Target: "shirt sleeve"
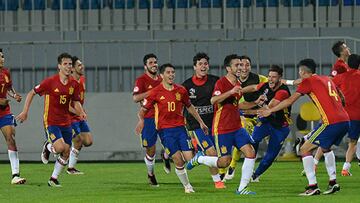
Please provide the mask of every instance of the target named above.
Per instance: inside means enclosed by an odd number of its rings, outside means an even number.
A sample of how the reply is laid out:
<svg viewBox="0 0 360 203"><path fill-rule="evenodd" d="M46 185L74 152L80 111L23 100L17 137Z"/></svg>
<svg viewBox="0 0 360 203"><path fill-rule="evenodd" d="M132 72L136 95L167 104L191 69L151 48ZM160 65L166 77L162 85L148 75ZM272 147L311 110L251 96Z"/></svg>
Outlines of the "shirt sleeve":
<svg viewBox="0 0 360 203"><path fill-rule="evenodd" d="M186 107L189 107L191 104L189 96L187 91L184 87L183 90L182 97L182 101Z"/></svg>
<svg viewBox="0 0 360 203"><path fill-rule="evenodd" d="M305 94L309 94L311 91L311 85L309 80L308 79L304 79L298 86L297 90L295 91L297 92L304 95Z"/></svg>
<svg viewBox="0 0 360 203"><path fill-rule="evenodd" d="M256 86L256 90L259 91L261 88L265 83L266 82L262 82L260 83Z"/></svg>
<svg viewBox="0 0 360 203"><path fill-rule="evenodd" d="M74 88L74 92L72 96L72 100L74 101L78 101L82 100L80 98L80 86L79 86L80 84L76 82L73 82L74 85L75 83Z"/></svg>
<svg viewBox="0 0 360 203"><path fill-rule="evenodd" d="M152 109L154 104L156 101L156 91L151 90L148 97L146 97L143 101L142 106L147 109Z"/></svg>
<svg viewBox="0 0 360 203"><path fill-rule="evenodd" d="M331 72L331 76L334 77L339 74L343 73L347 71L347 68L345 66L337 64L336 63L333 67L332 71Z"/></svg>
<svg viewBox="0 0 360 203"><path fill-rule="evenodd" d="M215 85L213 92L212 96L213 95L214 96L218 96L222 94L221 88L221 84L219 80L218 80Z"/></svg>
<svg viewBox="0 0 360 203"><path fill-rule="evenodd" d="M337 87L341 87L342 82L342 78L341 75L336 75L338 76L335 76L332 80L336 86Z"/></svg>
<svg viewBox="0 0 360 203"><path fill-rule="evenodd" d="M140 78L139 78L135 81L135 85L133 91L133 95L139 94L145 92L146 92L146 91L144 87L144 81Z"/></svg>
<svg viewBox="0 0 360 203"><path fill-rule="evenodd" d="M280 90L278 91L277 91L274 97L274 99L279 100L277 101L282 101L286 99L290 96L288 92L285 90Z"/></svg>
<svg viewBox="0 0 360 203"><path fill-rule="evenodd" d="M49 91L51 88L51 82L50 78L46 78L48 79L43 80L41 83L34 87L34 89L35 93L41 96L43 96L45 94L49 93Z"/></svg>

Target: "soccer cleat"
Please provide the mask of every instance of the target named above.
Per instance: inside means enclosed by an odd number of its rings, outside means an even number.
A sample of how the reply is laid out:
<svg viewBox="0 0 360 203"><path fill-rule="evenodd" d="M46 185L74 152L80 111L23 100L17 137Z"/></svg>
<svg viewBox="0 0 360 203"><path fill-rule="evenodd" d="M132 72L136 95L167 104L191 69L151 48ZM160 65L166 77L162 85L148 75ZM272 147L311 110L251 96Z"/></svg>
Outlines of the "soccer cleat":
<svg viewBox="0 0 360 203"><path fill-rule="evenodd" d="M188 185L184 187L184 189L185 193L190 194L191 193L195 193L194 189L193 188L189 183Z"/></svg>
<svg viewBox="0 0 360 203"><path fill-rule="evenodd" d="M249 190L248 189L246 186L245 188L240 191L239 192L237 188L235 192L237 195L254 195L257 193Z"/></svg>
<svg viewBox="0 0 360 203"><path fill-rule="evenodd" d="M198 159L200 156L204 156L203 152L202 151L198 151L200 152L196 153L194 157L188 162L186 166L187 170L192 170L194 167L199 165L198 160Z"/></svg>
<svg viewBox="0 0 360 203"><path fill-rule="evenodd" d="M253 174L250 180L250 182L260 182L259 178L260 180L260 176L257 176L256 178L255 174Z"/></svg>
<svg viewBox="0 0 360 203"><path fill-rule="evenodd" d="M148 178L149 184L153 187L159 187L159 183L158 185L156 178L154 174L153 175L149 175L148 173Z"/></svg>
<svg viewBox="0 0 360 203"><path fill-rule="evenodd" d="M352 176L352 175L349 171L349 170L344 169L341 171L341 175L344 176Z"/></svg>
<svg viewBox="0 0 360 203"><path fill-rule="evenodd" d="M226 182L225 175L224 173L219 173L221 181L224 182Z"/></svg>
<svg viewBox="0 0 360 203"><path fill-rule="evenodd" d="M360 158L358 161L358 166L360 166Z"/></svg>
<svg viewBox="0 0 360 203"><path fill-rule="evenodd" d="M46 142L48 141L44 142L42 151L41 155L41 159L44 164L48 164L49 160L50 152L47 148L47 146L48 142Z"/></svg>
<svg viewBox="0 0 360 203"><path fill-rule="evenodd" d="M229 167L226 174L224 178L226 179L224 180L232 180L234 178L235 172L235 168Z"/></svg>
<svg viewBox="0 0 360 203"><path fill-rule="evenodd" d="M332 194L338 191L340 191L340 187L339 184L335 184L333 185L328 185L328 189L324 192L322 193L325 195Z"/></svg>
<svg viewBox="0 0 360 203"><path fill-rule="evenodd" d="M171 170L170 158L167 158L167 160L164 156L164 153L166 152L162 151L161 150L161 155L162 159L164 162L164 166L163 168L166 174L168 174L172 171Z"/></svg>
<svg viewBox="0 0 360 203"><path fill-rule="evenodd" d="M75 168L68 168L66 172L69 174L74 175L83 175L84 173L83 172L78 170Z"/></svg>
<svg viewBox="0 0 360 203"><path fill-rule="evenodd" d="M224 183L225 182L219 181L215 182L214 181L214 185L216 189L225 189L226 187Z"/></svg>
<svg viewBox="0 0 360 203"><path fill-rule="evenodd" d="M58 180L54 178L51 177L48 182L48 186L51 187L62 187Z"/></svg>
<svg viewBox="0 0 360 203"><path fill-rule="evenodd" d="M304 189L306 189L305 192L299 194L299 196L306 196L319 195L321 192L317 185L315 186L308 186Z"/></svg>
<svg viewBox="0 0 360 203"><path fill-rule="evenodd" d="M11 179L11 184L25 184L26 180L25 178L21 178L20 176L13 176L12 181Z"/></svg>

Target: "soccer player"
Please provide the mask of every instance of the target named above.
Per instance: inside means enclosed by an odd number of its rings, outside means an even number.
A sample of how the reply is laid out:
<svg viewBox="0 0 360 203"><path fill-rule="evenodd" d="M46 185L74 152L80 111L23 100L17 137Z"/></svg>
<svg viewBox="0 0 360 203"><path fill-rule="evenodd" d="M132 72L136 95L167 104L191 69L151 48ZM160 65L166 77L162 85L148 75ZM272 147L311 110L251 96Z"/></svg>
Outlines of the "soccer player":
<svg viewBox="0 0 360 203"><path fill-rule="evenodd" d="M335 77L338 73L339 74L349 71L349 67L347 63L348 58L350 55L350 49L346 44L344 41L338 41L333 45L332 50L333 52L338 58L332 68L331 74L330 75L331 77Z"/></svg>
<svg viewBox="0 0 360 203"><path fill-rule="evenodd" d="M185 87L188 92L191 102L207 126L211 129L214 111L213 110L213 106L210 101L211 97L215 84L219 77L209 74L208 75L209 67L209 56L205 53L197 53L193 58L194 75L183 82L183 86ZM194 117L189 114L186 114L187 128L189 131L195 138L199 147L206 155L213 156L217 156L216 151L214 145L214 141L212 135L205 135L201 128L199 124ZM222 182L218 173L218 168L214 167L209 169L216 189L220 189L225 188L224 182Z"/></svg>
<svg viewBox="0 0 360 203"><path fill-rule="evenodd" d="M0 47L0 83L1 87L0 94L0 127L8 147L8 156L10 161L12 176L11 184L24 184L27 179L20 177L19 165L19 161L16 143L15 140L15 127L16 125L13 114L11 112L9 101L7 98L7 94L13 98L18 102L20 102L22 98L19 94L18 95L12 85L12 81L9 70L4 67L5 59L4 53Z"/></svg>
<svg viewBox="0 0 360 203"><path fill-rule="evenodd" d="M289 124L291 121L290 116L291 110L291 106L273 113L270 117L265 118L261 118L257 125L254 128L252 136L255 142L253 145L257 153L259 144L266 136L269 136L268 148L264 156L259 165L253 174L252 177L253 182L258 182L261 175L270 167L282 148L283 143L290 131ZM275 106L290 96L290 92L288 87L281 82L282 77L283 69L276 65L272 65L269 69L268 78L268 82L257 85L252 85L245 88L241 91L255 92L256 90L266 96L265 103L267 106L263 107L271 108Z"/></svg>
<svg viewBox="0 0 360 203"><path fill-rule="evenodd" d="M225 56L224 65L228 73L216 82L211 102L214 106L214 115L212 132L215 137L215 141L218 157L210 156L204 156L200 151L187 165L187 169L191 169L199 164L203 164L212 167L224 168L228 167L231 161L231 152L233 147L235 147L239 150L244 153L245 158L243 164L240 184L235 194L245 195L256 194L246 188L250 180L254 168L255 160L255 152L251 144L251 137L242 126L240 118L239 107L239 103L241 96L241 84L238 79L241 73L241 67L243 64L239 56L235 54ZM255 102L246 108L250 108L256 106Z"/></svg>
<svg viewBox="0 0 360 203"><path fill-rule="evenodd" d="M251 85L258 85L259 83L263 83L268 81L267 77L251 72L251 60L249 56L243 55L239 57L243 65L241 67L241 73L239 79L241 83L241 87L244 88ZM240 153L238 149L234 148L232 152L232 159L229 167L224 178L225 180L229 180L233 179L235 172L236 165L240 158ZM243 119L245 128L250 135L251 135L257 122L257 115L246 111L242 111L244 112ZM242 101L253 102L257 100L261 93L258 90L257 92L245 93L243 94ZM255 109L259 108L256 105Z"/></svg>
<svg viewBox="0 0 360 203"><path fill-rule="evenodd" d="M196 119L204 133L208 135L208 129L198 113L190 102L189 95L184 87L176 84L174 84L175 74L175 69L173 65L169 64L165 64L160 67L160 75L162 78L161 84L157 86L150 92L148 97L144 101L138 115L139 121L135 129L137 134L141 133L144 126L144 118L147 111L155 107L156 129L158 129L159 133L166 151L173 160L175 165L175 172L183 185L186 193L192 193L194 192L193 188L189 182L186 170L184 167L185 164L184 159L188 161L193 157L191 140L186 131L183 113L184 107L186 107L187 111Z"/></svg>
<svg viewBox="0 0 360 203"><path fill-rule="evenodd" d="M144 159L147 169L149 184L152 186L157 187L159 186L156 179L154 171L155 159L156 148L156 144L158 133L155 126L155 117L154 119L155 112L154 108L148 110L144 116L144 127L141 133L142 146L146 149L146 153ZM133 98L134 102L139 102L141 106L145 98L149 95L149 91L151 90L160 84L162 80L158 73L158 69L157 56L153 54L148 54L144 56L143 61L145 73L136 79L135 84L133 91ZM169 158L167 154L162 152L163 159L165 163L164 169L166 173L170 173L170 162Z"/></svg>
<svg viewBox="0 0 360 203"><path fill-rule="evenodd" d="M322 194L331 194L340 190L340 186L336 182L336 167L335 156L331 148L332 145L338 145L349 129L349 117L342 105L340 97L334 83L326 76L315 75L316 65L313 59L304 59L299 62L299 75L303 80L299 85L295 93L275 106L267 110L259 110L259 115L262 117L266 117L293 104L298 99L303 95L307 94L317 107L321 115L322 121L311 133L311 134L300 149L304 168L309 184L304 192L298 195L304 196L308 196L320 194L320 189L318 188L314 165L314 159L311 153L312 150L319 146L324 153L326 167L329 177L329 182L328 189Z"/></svg>
<svg viewBox="0 0 360 203"><path fill-rule="evenodd" d="M73 107L72 101L70 107L70 112L72 112L71 117L71 124L73 131L72 147L71 148L68 167L67 172L69 174L75 174L80 175L84 173L75 168L79 156L80 150L84 147L88 147L92 145L93 141L92 135L91 135L89 127L86 120L81 119L77 114L77 113ZM84 104L85 94L85 83L84 70L84 66L81 60L78 57L74 56L72 58L72 77L79 83L80 95L80 102L82 106Z"/></svg>
<svg viewBox="0 0 360 203"><path fill-rule="evenodd" d="M343 176L351 176L350 170L351 164L354 154L356 150L356 146L360 133L360 89L355 87L360 87L360 55L353 54L349 56L348 62L350 69L346 72L337 75L332 79L335 84L341 91L344 95L345 99L345 109L349 115L350 121L350 128L348 134L349 141L347 150L346 155L346 161L343 166L341 174Z"/></svg>
<svg viewBox="0 0 360 203"><path fill-rule="evenodd" d="M58 154L54 167L53 172L48 182L48 186L53 187L61 187L58 178L63 168L67 165L70 152L70 148L72 144L72 138L71 117L69 109L70 101L74 102L74 109L78 113L81 120L86 120L86 114L84 111L80 102L80 94L79 83L71 76L72 60L71 56L67 53L63 53L58 56L58 73L45 79L27 94L26 100L22 112L15 118L21 122L27 121L28 112L34 96L37 94L45 97L44 102L44 124L47 140L44 144L41 159L45 165L48 163L50 153Z"/></svg>

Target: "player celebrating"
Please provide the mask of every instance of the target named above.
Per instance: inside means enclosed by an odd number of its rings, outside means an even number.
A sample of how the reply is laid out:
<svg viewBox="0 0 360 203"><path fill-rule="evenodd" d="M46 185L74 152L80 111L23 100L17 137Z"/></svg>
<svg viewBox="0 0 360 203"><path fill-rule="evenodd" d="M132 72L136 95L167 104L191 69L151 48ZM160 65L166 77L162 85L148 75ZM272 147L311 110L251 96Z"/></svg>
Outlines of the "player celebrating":
<svg viewBox="0 0 360 203"><path fill-rule="evenodd" d="M207 54L203 53L197 53L193 58L194 74L191 78L187 79L182 85L187 89L191 102L207 126L211 129L213 117L213 106L210 101L213 90L216 82L219 78L216 76L208 74L209 68L209 58ZM186 114L186 117L188 129L193 135L197 141L197 144L203 152L207 155L212 156L216 156L216 152L211 135L205 135L196 119L189 114ZM209 169L216 188L219 189L225 188L224 182L222 182L218 173L218 168L214 167Z"/></svg>
<svg viewBox="0 0 360 203"><path fill-rule="evenodd" d="M267 110L259 111L259 116L266 117L273 113L283 109L291 105L304 94L308 94L310 98L314 103L318 109L321 115L322 121L312 132L300 149L304 168L309 184L307 187L305 192L300 194L302 196L308 196L320 194L320 189L318 188L314 165L314 159L311 153L312 150L319 146L324 153L326 167L329 177L329 187L323 194L331 194L340 190L340 186L336 182L336 167L335 156L332 150L330 149L332 145L338 145L348 130L349 126L349 117L342 105L341 100L334 84L327 76L319 76L315 74L316 65L313 59L304 59L299 62L299 75L303 80L299 85L295 93L287 99L284 100L277 105Z"/></svg>
<svg viewBox="0 0 360 203"><path fill-rule="evenodd" d="M86 115L80 102L79 83L71 76L72 60L70 55L66 53L63 53L58 56L58 74L49 77L44 80L27 94L27 95L23 110L16 118L16 119L23 123L27 118L30 106L35 95L45 96L44 107L44 124L47 141L44 143L41 158L44 164L48 163L50 153L59 154L56 160L53 172L48 182L49 187L61 187L58 178L62 170L68 162L69 155L72 142L72 138L71 117L69 109L70 101L73 101L75 110L79 115L81 120L86 120Z"/></svg>
<svg viewBox="0 0 360 203"><path fill-rule="evenodd" d="M73 107L73 103L71 103L70 108L70 112L72 112L71 117L71 124L73 131L72 147L70 152L69 163L67 171L68 174L76 174L80 175L84 173L75 168L79 155L80 151L83 146L88 147L92 145L93 141L87 121L80 118L75 111ZM83 106L85 97L85 84L84 69L84 65L78 57L74 56L73 55L72 60L73 69L72 67L72 77L79 83L80 95L80 102Z"/></svg>
<svg viewBox="0 0 360 203"><path fill-rule="evenodd" d="M12 82L9 70L4 67L5 60L4 53L0 47L0 83L1 87L0 96L0 127L8 147L8 156L10 161L12 176L11 184L24 184L27 179L20 177L19 166L19 161L16 143L15 140L15 127L16 125L13 114L11 112L9 101L7 98L7 94L14 98L17 102L20 102L22 98L19 94L17 94L12 85Z"/></svg>
<svg viewBox="0 0 360 203"><path fill-rule="evenodd" d="M333 77L334 77L338 74L340 74L348 71L349 69L349 67L347 63L349 57L351 53L349 47L346 45L344 41L338 41L333 45L332 50L333 52L338 58L333 66L330 76Z"/></svg>
<svg viewBox="0 0 360 203"><path fill-rule="evenodd" d="M152 186L157 187L159 186L156 179L154 172L156 145L158 133L155 126L155 117L154 119L155 112L154 108L148 110L144 116L144 127L141 133L142 146L146 149L146 153L144 159L147 168L149 184ZM145 73L136 79L135 86L133 92L133 98L134 102L142 102L149 95L149 91L151 90L160 84L162 80L161 77L157 74L158 68L157 57L153 54L146 54L143 59ZM169 158L167 154L163 153L165 155L162 155L165 163L164 169L166 173L170 173L170 162Z"/></svg>
<svg viewBox="0 0 360 203"><path fill-rule="evenodd" d="M185 189L185 193L193 193L194 191L188 179L187 173L184 167L184 158L187 162L193 157L191 141L189 136L187 134L185 127L183 112L185 106L187 110L196 120L199 124L201 129L208 135L208 129L207 127L193 106L190 102L189 96L185 88L179 85L174 84L175 74L175 69L173 65L169 64L165 64L160 67L160 75L163 79L160 85L154 88L144 102L142 107L139 112L139 121L135 129L138 135L141 132L144 126L144 116L147 111L155 107L156 128L157 128L162 139L165 150L173 160L175 165L175 171Z"/></svg>

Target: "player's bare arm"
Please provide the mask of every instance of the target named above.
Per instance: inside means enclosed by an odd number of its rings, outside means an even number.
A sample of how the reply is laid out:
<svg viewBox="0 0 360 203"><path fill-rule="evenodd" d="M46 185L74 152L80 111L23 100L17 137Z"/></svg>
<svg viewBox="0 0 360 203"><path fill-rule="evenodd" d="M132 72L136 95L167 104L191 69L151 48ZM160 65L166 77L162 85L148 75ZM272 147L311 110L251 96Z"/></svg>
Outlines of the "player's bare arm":
<svg viewBox="0 0 360 203"><path fill-rule="evenodd" d="M81 101L74 101L74 106L75 112L78 112L81 119L86 120L87 118L87 116L80 102Z"/></svg>
<svg viewBox="0 0 360 203"><path fill-rule="evenodd" d="M148 92L146 92L142 93L133 95L133 100L136 104L137 103L143 100L148 96Z"/></svg>
<svg viewBox="0 0 360 203"><path fill-rule="evenodd" d="M222 94L215 96L214 95L211 99L211 104L219 103L223 101L227 98L236 93L240 93L241 91L241 86L236 86L234 87L230 90Z"/></svg>
<svg viewBox="0 0 360 203"><path fill-rule="evenodd" d="M193 105L189 105L191 106L187 107L187 111L197 120L200 125L201 128L207 136L209 134L209 130L205 123L203 121L200 116L196 110Z"/></svg>
<svg viewBox="0 0 360 203"><path fill-rule="evenodd" d="M8 90L8 95L13 98L18 102L21 102L22 98L20 94L17 93L13 87L12 88Z"/></svg>
<svg viewBox="0 0 360 203"><path fill-rule="evenodd" d="M257 85L248 85L250 86L243 87L241 91L243 93L248 93L257 91Z"/></svg>
<svg viewBox="0 0 360 203"><path fill-rule="evenodd" d="M138 118L139 120L135 128L135 131L136 135L140 135L142 130L144 126L144 116L147 110L146 108L142 107L141 107L138 113Z"/></svg>
<svg viewBox="0 0 360 203"><path fill-rule="evenodd" d="M27 95L22 112L18 115L16 116L16 120L21 121L19 122L23 122L27 120L27 118L30 106L32 102L33 98L36 94L34 90L32 89Z"/></svg>
<svg viewBox="0 0 360 203"><path fill-rule="evenodd" d="M258 111L258 115L261 117L267 117L272 113L283 109L291 105L298 99L303 95L301 94L297 92L296 92L288 98L279 103L275 106L269 109L261 110Z"/></svg>
<svg viewBox="0 0 360 203"><path fill-rule="evenodd" d="M250 109L256 106L262 106L265 101L266 97L265 95L260 95L258 99L252 102L250 102L244 101L239 103L238 108L243 110Z"/></svg>

